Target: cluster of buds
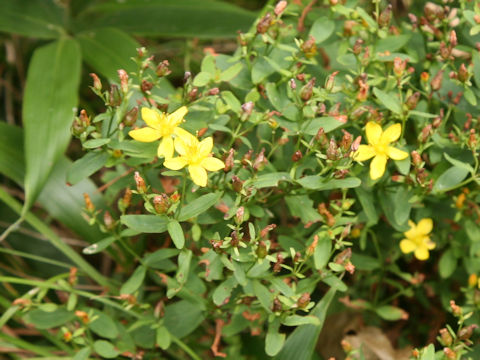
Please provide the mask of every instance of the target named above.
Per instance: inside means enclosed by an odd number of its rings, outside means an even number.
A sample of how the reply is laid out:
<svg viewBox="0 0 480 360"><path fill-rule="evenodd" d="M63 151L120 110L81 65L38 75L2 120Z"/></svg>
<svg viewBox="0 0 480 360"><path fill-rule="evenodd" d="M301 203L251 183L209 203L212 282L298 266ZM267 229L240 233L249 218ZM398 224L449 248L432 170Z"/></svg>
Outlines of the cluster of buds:
<svg viewBox="0 0 480 360"><path fill-rule="evenodd" d="M248 166L252 167L254 171L259 171L263 170L263 169L268 162L268 160L265 155L265 148L262 148L261 150L256 157L252 160L253 154L253 150L249 150L243 157L241 161L241 162L244 167Z"/></svg>
<svg viewBox="0 0 480 360"><path fill-rule="evenodd" d="M86 132L89 126L90 126L91 120L87 113L85 109L81 109L79 116L75 117L74 121L71 128L72 132L73 135L77 137L85 137L88 135Z"/></svg>
<svg viewBox="0 0 480 360"><path fill-rule="evenodd" d="M173 205L178 203L180 198L180 195L176 192L175 191L172 195L168 196L168 195L164 193L159 195L155 195L153 198L153 204L155 211L159 214L165 214L172 210Z"/></svg>
<svg viewBox="0 0 480 360"><path fill-rule="evenodd" d="M169 67L170 65L168 60L164 60L158 64L155 72L158 77L164 77L169 75L170 73L171 75L171 71Z"/></svg>

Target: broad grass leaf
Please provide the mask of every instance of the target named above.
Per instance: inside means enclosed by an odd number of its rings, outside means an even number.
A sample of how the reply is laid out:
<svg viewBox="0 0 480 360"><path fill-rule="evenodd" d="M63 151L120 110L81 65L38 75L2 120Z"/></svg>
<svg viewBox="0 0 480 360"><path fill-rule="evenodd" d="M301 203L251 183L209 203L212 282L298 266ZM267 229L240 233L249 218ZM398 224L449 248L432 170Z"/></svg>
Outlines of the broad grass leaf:
<svg viewBox="0 0 480 360"><path fill-rule="evenodd" d="M329 306L335 295L336 290L332 288L328 291L312 310L309 314L317 317L319 321L319 325L302 325L296 328L288 337L279 355L274 359L281 360L288 360L292 359L299 360L311 360L315 349L316 344L326 316Z"/></svg>
<svg viewBox="0 0 480 360"><path fill-rule="evenodd" d="M235 37L238 30L246 32L256 18L254 13L225 2L206 0L201 1L195 0L131 0L120 2L112 0L95 4L79 15L78 20L79 26L83 21L91 27L102 27L111 26L136 35L149 36L216 38Z"/></svg>
<svg viewBox="0 0 480 360"><path fill-rule="evenodd" d="M0 122L0 173L11 179L19 185L23 184L25 172L25 168L24 155L21 147L23 144L23 132L21 128L10 125L4 122Z"/></svg>
<svg viewBox="0 0 480 360"><path fill-rule="evenodd" d="M77 103L77 96L81 66L81 49L73 39L63 38L53 43L36 49L30 63L28 73L23 102L23 121L25 132L25 155L26 165L25 188L26 195L24 212L34 203L46 181L54 165L63 154L70 140L70 127L73 120L73 110Z"/></svg>
<svg viewBox="0 0 480 360"><path fill-rule="evenodd" d="M316 190L323 190L321 191L329 190L347 188L355 188L361 185L361 181L359 178L353 177L342 179L331 179L327 181L322 177L318 175L312 175L310 176L306 176L297 180L297 182L303 187L307 189Z"/></svg>
<svg viewBox="0 0 480 360"><path fill-rule="evenodd" d="M202 196L192 201L185 206L180 210L180 214L178 220L181 221L185 221L189 219L197 216L204 212L217 203L217 202L221 195L220 193L211 193Z"/></svg>
<svg viewBox="0 0 480 360"><path fill-rule="evenodd" d="M330 258L331 254L332 242L330 238L325 234L321 234L323 235L319 235L319 239L316 247L315 248L313 256L315 269L319 270L324 268L327 264Z"/></svg>
<svg viewBox="0 0 480 360"><path fill-rule="evenodd" d="M284 333L279 333L279 319L277 318L271 323L269 325L265 341L265 350L266 354L270 356L274 356L278 354L281 350L284 345L286 336Z"/></svg>
<svg viewBox="0 0 480 360"><path fill-rule="evenodd" d="M2 1L0 15L0 31L12 33L34 38L51 39L60 37L64 32L62 19L64 19L63 15L64 11L58 2L51 0L8 0Z"/></svg>
<svg viewBox="0 0 480 360"><path fill-rule="evenodd" d="M136 71L136 63L130 59L136 56L136 49L141 46L138 42L125 32L116 28L99 28L101 29L90 30L80 33L76 37L81 47L84 60L88 64L96 71L109 79L118 81L117 69L123 69L130 72Z"/></svg>
<svg viewBox="0 0 480 360"><path fill-rule="evenodd" d="M89 152L83 157L77 160L73 163L68 171L66 179L67 182L73 185L88 177L103 167L106 163L109 157L109 153L103 152Z"/></svg>

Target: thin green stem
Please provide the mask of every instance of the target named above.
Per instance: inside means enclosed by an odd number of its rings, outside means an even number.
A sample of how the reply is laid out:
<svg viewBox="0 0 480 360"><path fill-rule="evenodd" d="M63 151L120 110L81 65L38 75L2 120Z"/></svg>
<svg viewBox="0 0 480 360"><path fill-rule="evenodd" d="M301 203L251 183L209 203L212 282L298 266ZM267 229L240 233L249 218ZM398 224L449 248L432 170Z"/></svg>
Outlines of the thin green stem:
<svg viewBox="0 0 480 360"><path fill-rule="evenodd" d="M186 344L176 337L172 335L171 336L172 341L184 351L194 360L201 360L201 358L189 347Z"/></svg>

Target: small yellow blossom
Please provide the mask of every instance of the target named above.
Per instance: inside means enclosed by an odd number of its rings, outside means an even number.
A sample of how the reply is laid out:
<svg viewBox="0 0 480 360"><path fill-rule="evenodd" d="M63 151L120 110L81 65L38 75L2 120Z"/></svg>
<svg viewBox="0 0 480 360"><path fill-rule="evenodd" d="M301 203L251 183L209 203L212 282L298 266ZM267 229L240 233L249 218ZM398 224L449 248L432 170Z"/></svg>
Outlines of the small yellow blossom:
<svg viewBox="0 0 480 360"><path fill-rule="evenodd" d="M360 145L358 150L353 155L353 159L357 161L364 161L373 157L370 166L370 176L373 181L383 176L388 158L395 160L402 160L408 157L408 153L391 146L389 145L401 136L401 126L399 123L392 125L383 132L380 125L372 121L367 123L366 128L366 134L368 145Z"/></svg>
<svg viewBox="0 0 480 360"><path fill-rule="evenodd" d="M171 114L162 113L155 109L151 109L145 107L141 109L141 116L148 126L140 129L130 130L129 135L135 140L143 142L151 142L162 139L157 150L157 155L166 159L173 157L174 147L172 135L180 135L187 132L178 126L183 120L188 111L187 107L183 106Z"/></svg>
<svg viewBox="0 0 480 360"><path fill-rule="evenodd" d="M429 235L433 228L433 223L432 219L428 218L424 218L416 225L413 221L409 220L410 229L404 233L405 238L400 243L400 248L402 252L406 254L412 252L414 252L415 257L420 260L425 260L429 258L429 251L435 248L436 244L430 239Z"/></svg>
<svg viewBox="0 0 480 360"><path fill-rule="evenodd" d="M194 183L203 187L207 185L207 171L217 171L224 168L225 164L220 160L211 156L213 145L213 137L208 137L201 141L191 134L186 132L175 138L174 143L175 149L180 156L172 158L166 159L163 166L172 170L178 170L188 165L188 171Z"/></svg>
<svg viewBox="0 0 480 360"><path fill-rule="evenodd" d="M476 274L470 274L469 278L468 279L468 286L472 288L478 286L476 285L480 285L479 280Z"/></svg>

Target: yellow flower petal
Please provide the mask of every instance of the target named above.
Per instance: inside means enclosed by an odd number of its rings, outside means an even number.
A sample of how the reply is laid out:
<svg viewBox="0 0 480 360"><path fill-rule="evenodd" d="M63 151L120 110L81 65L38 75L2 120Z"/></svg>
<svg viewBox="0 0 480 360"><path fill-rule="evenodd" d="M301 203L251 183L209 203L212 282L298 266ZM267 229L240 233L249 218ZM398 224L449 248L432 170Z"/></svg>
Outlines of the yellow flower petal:
<svg viewBox="0 0 480 360"><path fill-rule="evenodd" d="M403 160L407 158L408 157L408 153L399 149L389 146L387 149L387 153L388 157L394 160Z"/></svg>
<svg viewBox="0 0 480 360"><path fill-rule="evenodd" d="M409 220L408 219L408 224L410 227L410 229L408 231L404 232L404 235L409 239L413 239L417 237L418 235L417 227L415 223L413 221Z"/></svg>
<svg viewBox="0 0 480 360"><path fill-rule="evenodd" d="M376 155L370 164L370 176L372 180L376 180L382 177L385 171L387 160L387 156L382 154L378 154L380 155Z"/></svg>
<svg viewBox="0 0 480 360"><path fill-rule="evenodd" d="M152 142L157 140L161 137L162 133L158 130L149 127L145 127L143 128L129 131L129 135L134 139L138 141L145 142Z"/></svg>
<svg viewBox="0 0 480 360"><path fill-rule="evenodd" d="M183 137L191 135L189 132L177 126L177 127L174 128L173 133L178 137Z"/></svg>
<svg viewBox="0 0 480 360"><path fill-rule="evenodd" d="M225 166L225 164L220 160L216 158L212 157L208 157L204 159L203 159L200 165L209 171L217 171L223 169Z"/></svg>
<svg viewBox="0 0 480 360"><path fill-rule="evenodd" d="M417 248L414 253L415 257L420 260L427 260L429 257L429 252L426 246L421 246Z"/></svg>
<svg viewBox="0 0 480 360"><path fill-rule="evenodd" d="M186 155L187 149L186 145L182 137L176 137L174 141L174 145L175 149L179 155L183 156Z"/></svg>
<svg viewBox="0 0 480 360"><path fill-rule="evenodd" d="M161 141L157 150L157 156L159 157L163 157L166 159L172 158L174 153L174 145L173 140L171 136L166 136Z"/></svg>
<svg viewBox="0 0 480 360"><path fill-rule="evenodd" d="M396 141L400 137L401 133L401 125L402 124L398 123L388 127L383 133L381 137L382 142L387 144Z"/></svg>
<svg viewBox="0 0 480 360"><path fill-rule="evenodd" d="M179 170L186 166L187 165L187 161L185 158L181 157L173 157L175 158L170 158L165 160L163 165L167 168L173 170Z"/></svg>
<svg viewBox="0 0 480 360"><path fill-rule="evenodd" d="M159 113L159 111L150 108L144 107L141 110L141 112L142 118L148 126L155 129L160 130L160 126L162 125L162 121L164 117L164 115Z"/></svg>
<svg viewBox="0 0 480 360"><path fill-rule="evenodd" d="M213 148L213 139L212 137L208 137L206 138L200 142L198 149L198 153L199 157L207 157L211 152Z"/></svg>
<svg viewBox="0 0 480 360"><path fill-rule="evenodd" d="M429 237L425 237L423 241L428 249L431 250L435 248L436 246L435 242L431 241L431 240Z"/></svg>
<svg viewBox="0 0 480 360"><path fill-rule="evenodd" d="M363 161L367 160L371 158L376 155L374 147L373 146L367 145L360 145L358 149L353 155L353 159L357 161Z"/></svg>
<svg viewBox="0 0 480 360"><path fill-rule="evenodd" d="M380 125L372 121L371 121L366 124L366 132L367 140L369 144L374 145L378 144L382 135L382 129Z"/></svg>
<svg viewBox="0 0 480 360"><path fill-rule="evenodd" d="M183 106L181 107L171 114L167 116L167 120L170 125L172 126L176 126L181 123L184 117L188 112L188 108L185 106Z"/></svg>
<svg viewBox="0 0 480 360"><path fill-rule="evenodd" d="M205 169L201 166L199 165L190 165L188 168L191 177L194 183L199 186L204 187L207 185L207 173Z"/></svg>
<svg viewBox="0 0 480 360"><path fill-rule="evenodd" d="M417 225L417 230L420 234L425 235L429 234L432 231L433 227L433 222L431 218L424 218L419 221Z"/></svg>
<svg viewBox="0 0 480 360"><path fill-rule="evenodd" d="M417 244L412 241L408 239L403 239L400 243L400 248L403 253L407 254L414 251L417 247Z"/></svg>

